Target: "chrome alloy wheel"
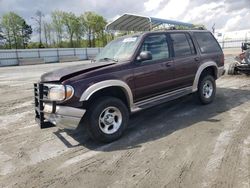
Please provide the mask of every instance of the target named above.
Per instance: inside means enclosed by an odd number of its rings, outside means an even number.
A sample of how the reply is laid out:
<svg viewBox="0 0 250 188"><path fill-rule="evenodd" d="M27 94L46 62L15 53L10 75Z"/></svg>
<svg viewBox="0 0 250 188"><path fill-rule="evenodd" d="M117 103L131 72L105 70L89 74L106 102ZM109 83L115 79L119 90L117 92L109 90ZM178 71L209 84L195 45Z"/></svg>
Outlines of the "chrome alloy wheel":
<svg viewBox="0 0 250 188"><path fill-rule="evenodd" d="M99 126L102 132L106 134L112 134L116 132L120 127L122 123L122 115L119 109L115 107L107 107L107 108L103 110L99 117Z"/></svg>
<svg viewBox="0 0 250 188"><path fill-rule="evenodd" d="M210 80L206 80L204 83L203 88L203 96L207 99L211 97L213 93L214 87L213 89L213 84Z"/></svg>

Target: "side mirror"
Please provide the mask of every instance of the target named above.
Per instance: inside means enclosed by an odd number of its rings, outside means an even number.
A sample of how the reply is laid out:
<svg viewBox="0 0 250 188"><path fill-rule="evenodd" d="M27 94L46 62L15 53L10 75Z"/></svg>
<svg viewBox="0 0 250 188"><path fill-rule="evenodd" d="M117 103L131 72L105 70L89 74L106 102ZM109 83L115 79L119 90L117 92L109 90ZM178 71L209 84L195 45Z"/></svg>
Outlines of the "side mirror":
<svg viewBox="0 0 250 188"><path fill-rule="evenodd" d="M142 51L137 58L137 61L141 61L152 60L152 53L149 51Z"/></svg>

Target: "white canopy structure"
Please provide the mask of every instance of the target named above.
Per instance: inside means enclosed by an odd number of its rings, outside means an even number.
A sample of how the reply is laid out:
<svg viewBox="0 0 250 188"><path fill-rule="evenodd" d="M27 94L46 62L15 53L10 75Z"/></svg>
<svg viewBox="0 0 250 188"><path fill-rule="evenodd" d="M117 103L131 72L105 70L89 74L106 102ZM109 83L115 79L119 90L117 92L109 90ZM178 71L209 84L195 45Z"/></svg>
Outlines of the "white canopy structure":
<svg viewBox="0 0 250 188"><path fill-rule="evenodd" d="M195 26L192 24L178 21L162 19L158 18L143 16L131 14L125 14L120 17L112 22L106 25L106 30L110 30L117 31L117 30L122 31L149 31L161 25L178 26L182 26L191 28Z"/></svg>

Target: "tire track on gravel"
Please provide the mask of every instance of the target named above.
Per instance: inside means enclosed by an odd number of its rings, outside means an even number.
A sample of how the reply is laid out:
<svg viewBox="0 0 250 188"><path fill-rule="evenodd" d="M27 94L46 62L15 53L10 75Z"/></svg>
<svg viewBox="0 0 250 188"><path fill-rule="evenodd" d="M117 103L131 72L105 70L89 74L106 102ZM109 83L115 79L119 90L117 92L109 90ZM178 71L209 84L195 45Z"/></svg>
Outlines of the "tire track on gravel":
<svg viewBox="0 0 250 188"><path fill-rule="evenodd" d="M221 180L217 180L217 178L222 176L218 176L221 170L224 163L225 159L228 159L228 154L229 156L232 152L236 156L235 152L239 152L237 148L238 148L238 142L233 139L236 138L240 138L236 136L238 135L237 134L241 129L244 125L248 125L245 123L246 119L249 115L249 111L244 111L240 113L240 109L245 108L241 106L231 110L229 113L233 120L233 121L229 122L228 121L229 125L226 125L226 129L222 132L220 134L217 138L216 141L212 154L207 164L204 172L203 177L202 187L210 187L215 185ZM233 164L228 164L227 171L223 173L227 173L227 178L226 176L227 181L225 186L232 186L234 177L235 177L235 170L238 165L238 162L234 162ZM235 115L237 111L237 118L235 118ZM234 160L238 158L234 156Z"/></svg>
<svg viewBox="0 0 250 188"><path fill-rule="evenodd" d="M243 140L242 145L243 146L239 147L240 151L239 166L237 173L238 171L238 182L236 183L236 187L247 188L249 188L250 186L250 136L249 136Z"/></svg>

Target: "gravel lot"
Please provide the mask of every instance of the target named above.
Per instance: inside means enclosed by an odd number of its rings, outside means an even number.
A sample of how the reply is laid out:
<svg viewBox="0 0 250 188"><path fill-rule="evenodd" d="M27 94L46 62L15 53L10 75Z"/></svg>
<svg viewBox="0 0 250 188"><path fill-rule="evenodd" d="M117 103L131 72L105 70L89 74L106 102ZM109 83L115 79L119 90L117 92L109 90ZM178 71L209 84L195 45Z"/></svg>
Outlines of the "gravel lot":
<svg viewBox="0 0 250 188"><path fill-rule="evenodd" d="M53 64L30 66L0 68L0 187L124 187L183 187L187 188L204 187L229 187L250 188L250 77L243 76L225 76L217 81L217 97L213 104L202 106L195 103L190 96L137 113L131 119L129 127L122 139L110 144L104 145L94 143L87 136L84 129L72 132L60 131L56 128L40 130L34 120L33 97L33 82L36 82L42 73L62 67L83 63L84 62ZM227 56L227 62L231 57Z"/></svg>

